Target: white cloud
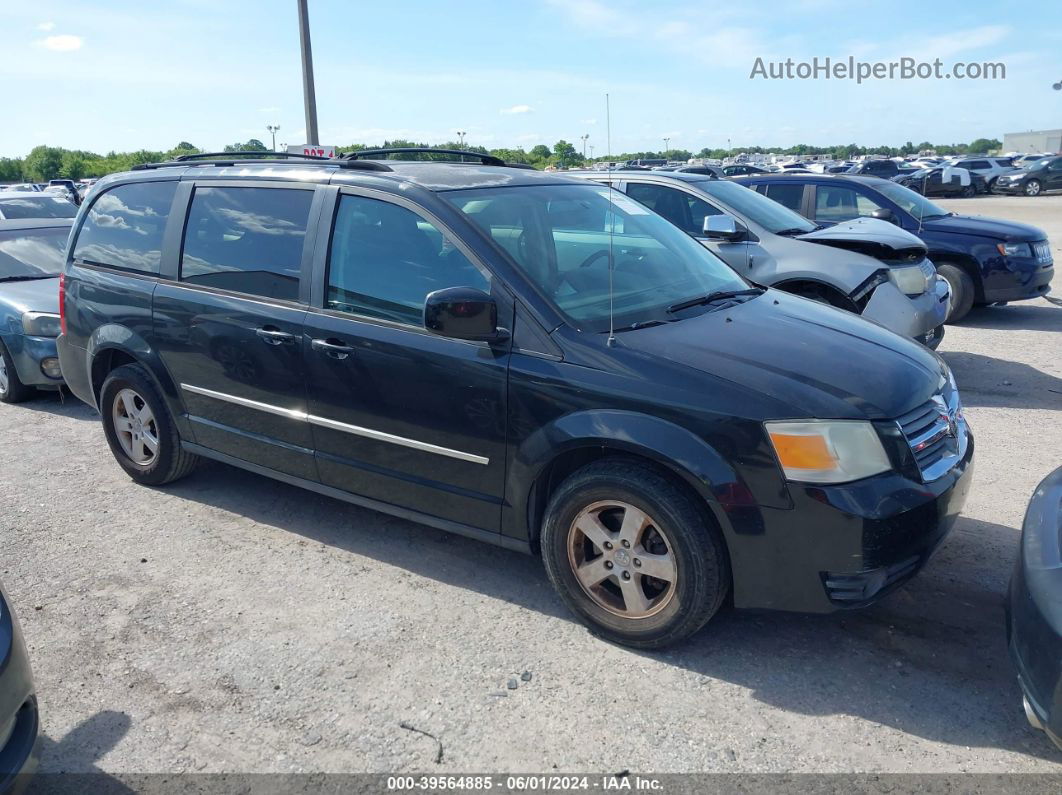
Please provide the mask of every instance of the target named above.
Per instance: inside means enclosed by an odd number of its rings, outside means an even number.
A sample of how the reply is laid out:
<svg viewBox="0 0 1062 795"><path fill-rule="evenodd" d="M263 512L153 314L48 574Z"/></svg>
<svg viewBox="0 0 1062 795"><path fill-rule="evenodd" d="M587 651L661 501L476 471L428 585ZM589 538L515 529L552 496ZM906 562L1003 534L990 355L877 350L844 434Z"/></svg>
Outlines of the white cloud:
<svg viewBox="0 0 1062 795"><path fill-rule="evenodd" d="M268 107L263 107L258 109L258 112L263 113L277 113L283 110L279 107L272 106Z"/></svg>
<svg viewBox="0 0 1062 795"><path fill-rule="evenodd" d="M581 121L582 124L592 126L597 124L598 120L595 118L588 118Z"/></svg>
<svg viewBox="0 0 1062 795"><path fill-rule="evenodd" d="M531 106L524 104L518 104L507 108L501 109L499 113L508 115L525 114L533 112L533 108Z"/></svg>
<svg viewBox="0 0 1062 795"><path fill-rule="evenodd" d="M45 32L49 32L55 28L55 23L50 21L40 23L36 26L38 30Z"/></svg>
<svg viewBox="0 0 1062 795"><path fill-rule="evenodd" d="M59 34L61 35L49 36L37 42L46 49L58 52L66 52L78 50L83 46L83 39L78 36L66 34Z"/></svg>

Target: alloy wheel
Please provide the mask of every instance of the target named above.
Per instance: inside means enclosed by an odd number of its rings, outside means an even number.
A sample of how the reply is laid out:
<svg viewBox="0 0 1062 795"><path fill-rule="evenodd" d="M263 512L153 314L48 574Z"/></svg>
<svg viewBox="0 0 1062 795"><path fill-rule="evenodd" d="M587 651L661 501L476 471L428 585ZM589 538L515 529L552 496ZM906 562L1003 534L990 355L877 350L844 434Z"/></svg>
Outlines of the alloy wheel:
<svg viewBox="0 0 1062 795"><path fill-rule="evenodd" d="M1026 184L1025 191L1026 195L1031 196L1036 196L1040 193L1041 187L1038 181L1033 180Z"/></svg>
<svg viewBox="0 0 1062 795"><path fill-rule="evenodd" d="M0 354L0 394L7 394L10 385L10 381L6 361L2 354Z"/></svg>
<svg viewBox="0 0 1062 795"><path fill-rule="evenodd" d="M157 423L151 408L139 393L127 388L119 391L115 396L112 408L112 419L116 437L123 451L129 459L141 466L149 466L158 455L159 445L159 433Z"/></svg>
<svg viewBox="0 0 1062 795"><path fill-rule="evenodd" d="M678 571L671 541L650 516L640 509L628 503L617 501L601 501L590 504L575 517L568 531L568 557L573 572L582 589L597 605L613 614L624 618L637 619L649 617L666 607L675 594Z"/></svg>

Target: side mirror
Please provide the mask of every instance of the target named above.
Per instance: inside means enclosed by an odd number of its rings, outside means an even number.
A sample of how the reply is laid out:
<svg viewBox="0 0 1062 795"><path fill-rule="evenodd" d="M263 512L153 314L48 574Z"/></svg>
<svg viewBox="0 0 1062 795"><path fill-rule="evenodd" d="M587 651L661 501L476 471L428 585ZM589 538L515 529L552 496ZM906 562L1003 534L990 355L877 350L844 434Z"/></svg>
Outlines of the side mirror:
<svg viewBox="0 0 1062 795"><path fill-rule="evenodd" d="M703 224L703 234L707 239L730 241L738 241L744 238L747 232L746 227L729 214L705 216Z"/></svg>
<svg viewBox="0 0 1062 795"><path fill-rule="evenodd" d="M887 208L878 208L872 211L871 216L873 218L894 223L896 222L896 218L893 212Z"/></svg>
<svg viewBox="0 0 1062 795"><path fill-rule="evenodd" d="M509 331L498 327L497 306L493 298L482 290L469 287L453 287L435 291L426 296L423 319L425 329L441 336L472 341L499 342L509 338Z"/></svg>

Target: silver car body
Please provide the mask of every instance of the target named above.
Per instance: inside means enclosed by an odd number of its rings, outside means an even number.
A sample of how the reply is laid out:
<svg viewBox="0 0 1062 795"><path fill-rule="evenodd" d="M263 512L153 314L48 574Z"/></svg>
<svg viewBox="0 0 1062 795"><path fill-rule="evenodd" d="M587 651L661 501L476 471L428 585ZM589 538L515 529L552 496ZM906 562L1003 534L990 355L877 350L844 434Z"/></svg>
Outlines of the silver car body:
<svg viewBox="0 0 1062 795"><path fill-rule="evenodd" d="M943 336L942 328L949 306L950 292L946 282L937 277L934 265L927 259L924 242L888 221L865 218L821 228L791 210L737 183L693 174L661 172L568 173L608 184L637 199L641 191L631 186L653 185L679 192L670 197L702 202L712 209L709 217L724 215L734 218L750 233L735 242L712 238L700 230L699 219L687 230L738 272L756 283L801 292L816 286L850 302L849 308L897 333L935 347ZM764 213L776 219L784 216L786 225L800 232L779 234L764 226ZM907 295L898 284L911 282L914 269L924 276L923 290ZM654 206L654 210L683 228L669 211Z"/></svg>

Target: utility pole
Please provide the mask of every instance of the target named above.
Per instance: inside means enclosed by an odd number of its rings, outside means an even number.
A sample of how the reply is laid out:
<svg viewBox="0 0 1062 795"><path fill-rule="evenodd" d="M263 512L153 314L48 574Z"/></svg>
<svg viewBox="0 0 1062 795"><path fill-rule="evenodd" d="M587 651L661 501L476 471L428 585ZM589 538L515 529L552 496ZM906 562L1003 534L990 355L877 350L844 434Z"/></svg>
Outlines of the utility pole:
<svg viewBox="0 0 1062 795"><path fill-rule="evenodd" d="M271 134L272 138L272 148L275 153L277 151L276 146L276 134L280 127L277 123L272 125L267 125L267 131Z"/></svg>
<svg viewBox="0 0 1062 795"><path fill-rule="evenodd" d="M298 6L303 85L306 126L306 143L313 145L319 145L317 117L310 35L307 4L307 0L297 0Z"/></svg>
<svg viewBox="0 0 1062 795"><path fill-rule="evenodd" d="M589 134L585 134L580 137L583 143L583 158L585 161L586 157L587 141L589 137Z"/></svg>

